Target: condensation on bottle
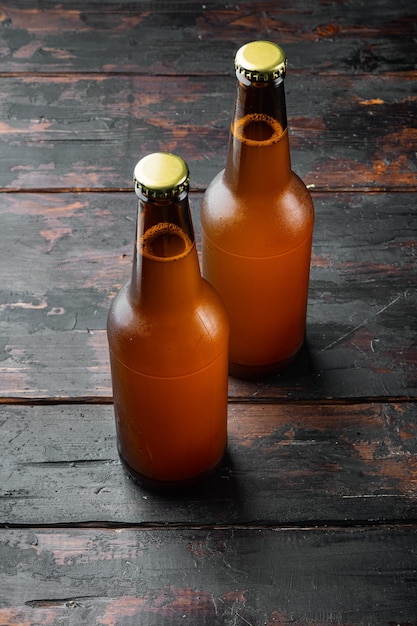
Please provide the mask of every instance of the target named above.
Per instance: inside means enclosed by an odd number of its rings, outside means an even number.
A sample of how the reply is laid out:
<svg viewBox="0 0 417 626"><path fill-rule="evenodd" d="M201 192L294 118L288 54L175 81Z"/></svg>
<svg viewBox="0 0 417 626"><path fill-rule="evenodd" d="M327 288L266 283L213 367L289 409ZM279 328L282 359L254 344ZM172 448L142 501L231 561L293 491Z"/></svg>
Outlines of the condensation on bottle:
<svg viewBox="0 0 417 626"><path fill-rule="evenodd" d="M228 350L229 323L223 303L211 285L201 277L188 198L189 174L187 165L179 156L167 153L153 153L141 159L135 167L134 181L138 202L137 223L131 279L119 292L113 301L109 312L107 325L118 448L121 459L128 472L143 486L160 491L177 491L197 483L212 473L219 464L225 451L227 434Z"/></svg>
<svg viewBox="0 0 417 626"><path fill-rule="evenodd" d="M275 42L255 41L240 47L235 58L237 89L225 169L216 176L207 188L201 207L202 237L202 274L216 289L224 301L230 319L229 370L232 375L243 378L258 378L275 374L290 364L301 350L305 337L310 264L314 215L313 203L309 191L291 167L284 85L287 61L284 51Z"/></svg>

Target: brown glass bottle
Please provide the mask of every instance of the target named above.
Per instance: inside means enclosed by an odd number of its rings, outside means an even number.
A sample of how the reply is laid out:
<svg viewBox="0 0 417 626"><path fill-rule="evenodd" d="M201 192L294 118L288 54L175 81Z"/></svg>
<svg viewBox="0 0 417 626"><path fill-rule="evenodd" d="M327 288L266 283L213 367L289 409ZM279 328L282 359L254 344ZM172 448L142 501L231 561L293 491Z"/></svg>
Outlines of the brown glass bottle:
<svg viewBox="0 0 417 626"><path fill-rule="evenodd" d="M304 341L314 212L311 197L303 182L291 169L284 87L286 58L282 48L270 42L256 41L241 47L236 56L237 93L225 169L216 176L206 191L201 208L203 276L214 286L224 301L230 320L229 364L231 374L244 378L256 378L274 373L284 368L295 358Z"/></svg>
<svg viewBox="0 0 417 626"><path fill-rule="evenodd" d="M139 161L135 169L135 187L139 200L136 241L131 279L121 290L113 301L108 318L108 334L118 446L120 457L131 475L146 487L167 491L180 489L197 482L213 471L222 458L226 445L228 376L227 372L228 320L223 304L214 289L201 277L188 201L188 169L184 161L175 155L156 152Z"/></svg>

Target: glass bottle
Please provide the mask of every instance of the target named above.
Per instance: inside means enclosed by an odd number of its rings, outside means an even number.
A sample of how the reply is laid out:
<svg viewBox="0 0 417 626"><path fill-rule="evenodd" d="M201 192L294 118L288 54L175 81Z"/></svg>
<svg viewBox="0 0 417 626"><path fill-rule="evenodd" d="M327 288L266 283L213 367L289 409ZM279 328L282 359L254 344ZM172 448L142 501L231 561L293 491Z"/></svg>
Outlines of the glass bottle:
<svg viewBox="0 0 417 626"><path fill-rule="evenodd" d="M127 470L138 482L151 489L170 491L194 484L212 472L220 462L226 447L228 379L228 319L222 302L216 292L201 276L188 200L189 173L186 163L178 156L167 153L153 153L139 161L134 172L135 191L139 198L136 239L131 279L121 290L112 303L108 318L108 335L115 415L119 454Z"/></svg>
<svg viewBox="0 0 417 626"><path fill-rule="evenodd" d="M225 303L230 323L229 357L231 374L243 378L257 378L280 371L295 358L304 341L314 213L312 199L304 184L291 168L284 88L286 57L284 52L277 44L256 40L241 47L236 54L237 93L225 169L214 178L206 191L201 207L203 276L215 287Z"/></svg>

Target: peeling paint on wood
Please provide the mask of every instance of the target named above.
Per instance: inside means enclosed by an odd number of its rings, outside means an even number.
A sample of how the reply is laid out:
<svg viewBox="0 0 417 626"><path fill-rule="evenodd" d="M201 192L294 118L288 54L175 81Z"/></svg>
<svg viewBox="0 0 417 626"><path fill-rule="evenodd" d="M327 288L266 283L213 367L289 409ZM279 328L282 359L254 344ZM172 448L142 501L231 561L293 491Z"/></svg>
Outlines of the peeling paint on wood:
<svg viewBox="0 0 417 626"><path fill-rule="evenodd" d="M193 187L204 189L214 175L224 166L235 86L234 77L212 76L173 77L147 76L95 76L63 75L56 78L24 76L3 79L0 100L0 145L8 146L0 173L0 189L87 189L92 190L130 188L133 168L139 158L156 150L179 151L190 167ZM314 190L415 190L417 183L415 156L417 148L417 128L414 115L417 99L414 90L416 73L378 76L293 75L289 71L286 85L293 168ZM381 96L385 95L383 104L363 105Z"/></svg>
<svg viewBox="0 0 417 626"><path fill-rule="evenodd" d="M48 530L9 530L4 532L5 581L0 598L0 619L2 624L56 624L71 619L71 623L122 626L168 624L172 626L227 626L231 624L319 626L334 624L370 624L376 622L387 624L413 624L416 614L415 596L417 535L414 528L373 528L366 533L359 529L210 529L166 530L153 528L144 530L62 529L51 534ZM370 584L364 586L364 579L372 570L375 574ZM401 598L397 597L397 588L401 588Z"/></svg>
<svg viewBox="0 0 417 626"><path fill-rule="evenodd" d="M417 425L413 403L389 404L297 404L251 403L246 402L229 404L229 435L228 452L216 477L197 489L181 497L164 499L139 489L124 473L117 455L113 407L100 405L20 406L1 407L0 435L9 453L0 463L0 523L45 525L71 523L128 524L266 524L272 520L278 524L338 524L400 520L412 523L417 517Z"/></svg>
<svg viewBox="0 0 417 626"><path fill-rule="evenodd" d="M0 394L6 397L111 397L107 342L105 330L107 314L111 299L130 275L136 214L136 200L132 189L131 193L13 194L3 195L0 210L0 227L5 239L0 251L0 322L5 330L0 348ZM357 194L315 195L316 218L310 287L306 347L297 362L280 376L257 384L230 379L230 397L320 398L406 397L417 392L417 350L415 340L417 223L412 194L373 195ZM202 196L198 193L191 196L198 248L200 244L199 204Z"/></svg>
<svg viewBox="0 0 417 626"><path fill-rule="evenodd" d="M0 7L0 438L0 623L5 626L96 624L111 626L238 626L360 626L380 624L410 626L417 624L416 585L417 456L416 233L416 121L415 10L409 1L302 0L221 2L78 0L4 0ZM243 42L264 37L282 44L290 60L286 86L293 166L314 193L316 214L306 346L297 362L278 377L251 384L229 378L229 450L215 478L182 497L164 498L141 490L124 474L116 452L105 324L109 302L130 273L136 205L130 179L134 164L144 154L161 148L179 152L191 167L193 217L200 246L199 203L205 186L224 164L235 85L232 57Z"/></svg>

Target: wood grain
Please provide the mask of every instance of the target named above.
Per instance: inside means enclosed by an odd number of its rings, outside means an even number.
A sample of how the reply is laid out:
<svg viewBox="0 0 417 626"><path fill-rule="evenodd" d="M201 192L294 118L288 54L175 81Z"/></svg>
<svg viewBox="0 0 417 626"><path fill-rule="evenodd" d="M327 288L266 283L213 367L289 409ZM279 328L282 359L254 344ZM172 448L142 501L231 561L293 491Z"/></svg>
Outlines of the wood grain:
<svg viewBox="0 0 417 626"><path fill-rule="evenodd" d="M148 76L79 76L35 77L30 75L1 79L0 106L0 148L2 152L2 167L0 171L0 190L60 190L64 189L113 190L131 187L132 172L136 161L150 152L165 150L179 153L190 165L193 188L204 189L213 177L224 167L236 81L233 77L213 76L162 77ZM364 190L385 191L416 190L415 154L417 147L417 127L415 119L416 96L415 91L416 71L395 75L338 76L330 75L289 75L286 82L292 161L293 169L316 191Z"/></svg>
<svg viewBox="0 0 417 626"><path fill-rule="evenodd" d="M112 626L155 626L162 623L171 626L229 626L236 623L257 626L295 625L302 626L385 624L413 625L417 616L415 600L417 536L414 528L383 527L370 529L365 533L360 529L230 529L132 529L114 530L92 529L79 530L65 529L51 531L47 529L8 530L3 532L2 563L5 569L4 583L0 592L0 622L5 626L20 624L96 624Z"/></svg>
<svg viewBox="0 0 417 626"><path fill-rule="evenodd" d="M0 525L56 525L151 524L192 525L293 524L320 525L416 521L417 517L417 425L413 403L328 405L314 404L233 403L229 405L228 452L216 477L205 484L180 496L166 498L145 491L135 485L123 471L117 455L113 410L111 406L90 405L72 406L3 406L0 432L8 453L0 462Z"/></svg>
<svg viewBox="0 0 417 626"><path fill-rule="evenodd" d="M409 626L417 624L416 582L417 532L417 423L416 154L417 150L415 37L416 11L410 0L310 0L220 2L79 0L4 0L0 5L0 437L0 621L2 625L213 626L365 626L378 624ZM136 206L131 171L139 158L156 149L177 151L191 165L193 221L200 247L199 203L208 182L224 166L235 85L233 58L240 44L263 37L282 44L290 60L286 84L293 168L311 188L316 208L306 347L297 362L280 376L252 384L229 378L229 443L223 463L215 478L181 497L166 498L141 490L124 474L117 455L105 327L110 300L130 275Z"/></svg>
<svg viewBox="0 0 417 626"><path fill-rule="evenodd" d="M111 398L107 342L105 330L108 308L115 293L130 277L136 214L136 199L132 190L128 193L28 194L3 194L0 210L0 228L4 238L0 251L0 326L2 330L0 396L12 398ZM413 194L337 194L314 194L316 216L310 288L306 347L296 364L281 375L257 384L230 379L229 392L231 398L321 399L326 398L409 398L417 395L416 303L415 260L417 225ZM199 206L202 194L192 194L191 199L197 240L200 247Z"/></svg>
<svg viewBox="0 0 417 626"><path fill-rule="evenodd" d="M371 4L355 1L310 2L307 8L304 0L258 1L243 0L238 3L151 0L119 3L106 1L72 2L43 1L41 6L34 6L32 0L7 0L2 2L0 16L0 40L3 72L42 72L50 74L67 72L134 73L152 75L233 74L232 61L237 48L251 39L272 39L284 46L290 61L290 67L298 71L339 73L415 71L415 49L414 45L416 10L408 0L397 0L394 4L381 0L374 0Z"/></svg>

